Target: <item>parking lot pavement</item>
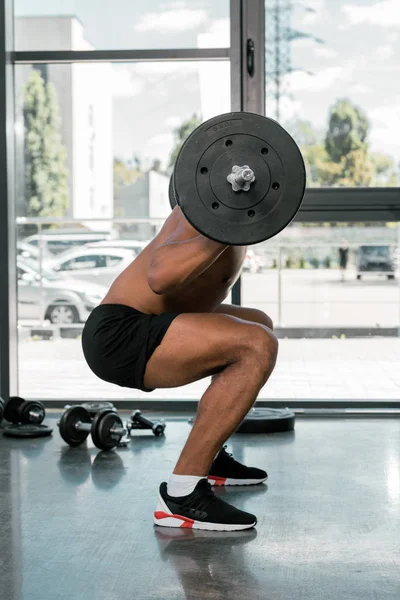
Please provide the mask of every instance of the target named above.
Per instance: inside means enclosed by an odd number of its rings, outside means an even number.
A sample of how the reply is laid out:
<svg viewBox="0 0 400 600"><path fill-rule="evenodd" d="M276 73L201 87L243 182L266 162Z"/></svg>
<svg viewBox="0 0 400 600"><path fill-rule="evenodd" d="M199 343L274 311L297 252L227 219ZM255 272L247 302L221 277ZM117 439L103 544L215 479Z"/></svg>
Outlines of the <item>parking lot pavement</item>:
<svg viewBox="0 0 400 600"><path fill-rule="evenodd" d="M346 274L346 279L342 283L339 270L333 269L287 269L280 272L280 285L279 282L279 271L271 270L256 274L244 273L242 279L242 304L260 309L268 313L276 324L298 327L327 327L331 326L364 327L395 327L399 326L400 304L400 280L389 280L383 276L369 273L361 281L357 280L355 270L350 269Z"/></svg>
<svg viewBox="0 0 400 600"><path fill-rule="evenodd" d="M378 399L400 399L400 338L369 338L365 339L281 340L277 367L270 380L259 395L260 399L355 399L359 400ZM53 341L21 341L19 345L19 394L23 396L53 399L74 399L78 401L100 398L111 399L138 399L142 398L199 399L208 384L206 380L177 389L157 390L150 394L118 387L102 381L92 374L84 360L79 339L57 339Z"/></svg>

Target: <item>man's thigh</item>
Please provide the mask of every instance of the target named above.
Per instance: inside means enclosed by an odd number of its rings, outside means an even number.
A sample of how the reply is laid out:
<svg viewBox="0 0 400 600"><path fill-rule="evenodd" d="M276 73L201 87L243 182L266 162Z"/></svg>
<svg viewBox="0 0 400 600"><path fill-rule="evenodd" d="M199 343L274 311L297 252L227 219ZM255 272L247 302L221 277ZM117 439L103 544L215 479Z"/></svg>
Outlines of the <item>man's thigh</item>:
<svg viewBox="0 0 400 600"><path fill-rule="evenodd" d="M249 342L256 335L268 336L268 330L254 322L243 321L233 315L209 313L185 313L180 315L173 320L162 341L148 361L145 372L144 382L147 389L179 387L217 373L223 368L237 360L240 352Z"/></svg>
<svg viewBox="0 0 400 600"><path fill-rule="evenodd" d="M269 329L273 330L273 322L271 318L266 314L262 311L257 309L234 305L226 304L221 304L214 312L216 313L229 315L234 316L243 320L264 325L268 327Z"/></svg>

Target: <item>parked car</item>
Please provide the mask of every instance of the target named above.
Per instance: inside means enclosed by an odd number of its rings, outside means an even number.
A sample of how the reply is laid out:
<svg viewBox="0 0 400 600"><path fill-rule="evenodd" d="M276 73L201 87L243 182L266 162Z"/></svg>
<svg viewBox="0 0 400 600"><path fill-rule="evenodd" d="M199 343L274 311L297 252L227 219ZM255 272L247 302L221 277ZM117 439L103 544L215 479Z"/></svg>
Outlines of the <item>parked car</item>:
<svg viewBox="0 0 400 600"><path fill-rule="evenodd" d="M32 260L39 261L40 259L40 249L32 244L29 244L23 241L17 241L17 256L21 256L23 258L27 258ZM44 248L42 250L42 260L47 260L53 256L49 251Z"/></svg>
<svg viewBox="0 0 400 600"><path fill-rule="evenodd" d="M42 269L42 277L33 261L17 258L18 304L18 319L47 320L54 324L68 324L86 321L90 313L101 301L107 293L107 288L93 283L84 283L76 280L63 278L47 269Z"/></svg>
<svg viewBox="0 0 400 600"><path fill-rule="evenodd" d="M50 233L46 231L40 236L36 234L23 239L24 243L37 247L38 247L41 239L43 244L43 249L54 255L57 255L73 247L82 246L88 243L92 242L108 240L114 238L112 233L91 232L75 233Z"/></svg>
<svg viewBox="0 0 400 600"><path fill-rule="evenodd" d="M384 275L389 279L395 279L396 263L396 253L394 248L388 245L374 246L366 246L360 246L357 255L357 259L356 263L357 267L357 279L360 280L364 274L369 273Z"/></svg>
<svg viewBox="0 0 400 600"><path fill-rule="evenodd" d="M88 282L92 281L109 287L114 280L132 261L137 254L132 250L117 248L87 248L83 248L69 251L49 262L47 266L59 273L65 275Z"/></svg>
<svg viewBox="0 0 400 600"><path fill-rule="evenodd" d="M93 242L87 243L84 248L114 248L129 249L134 251L137 256L152 240L143 241L131 240L126 240L114 239L116 240Z"/></svg>

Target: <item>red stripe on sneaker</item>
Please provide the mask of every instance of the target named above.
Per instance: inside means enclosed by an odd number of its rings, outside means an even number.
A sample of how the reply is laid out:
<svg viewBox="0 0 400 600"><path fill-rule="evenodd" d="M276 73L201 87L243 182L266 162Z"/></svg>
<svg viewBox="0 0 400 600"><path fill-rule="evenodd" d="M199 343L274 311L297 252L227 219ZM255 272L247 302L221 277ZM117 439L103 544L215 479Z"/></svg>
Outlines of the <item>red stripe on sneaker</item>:
<svg viewBox="0 0 400 600"><path fill-rule="evenodd" d="M194 520L185 517L180 515L173 514L169 514L162 511L155 511L154 515L156 519L173 518L175 518L183 521L182 525L179 527L184 528L192 528L194 523Z"/></svg>
<svg viewBox="0 0 400 600"><path fill-rule="evenodd" d="M225 485L227 478L225 478L217 476L208 476L208 480L214 482L214 485L219 486L217 485L221 486Z"/></svg>

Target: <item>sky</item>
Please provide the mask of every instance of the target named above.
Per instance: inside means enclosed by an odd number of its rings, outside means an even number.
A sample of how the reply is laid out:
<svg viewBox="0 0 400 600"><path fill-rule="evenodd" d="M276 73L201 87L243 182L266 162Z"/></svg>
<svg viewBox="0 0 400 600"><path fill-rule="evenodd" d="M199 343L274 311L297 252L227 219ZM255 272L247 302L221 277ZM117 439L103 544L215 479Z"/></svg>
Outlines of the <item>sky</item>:
<svg viewBox="0 0 400 600"><path fill-rule="evenodd" d="M309 36L290 43L287 48L294 71L285 78L285 98L281 101L282 122L297 118L309 120L318 131L325 131L330 106L338 99L347 97L365 111L371 124L369 141L373 150L390 154L400 162L400 11L400 0L294 0L290 17L293 28ZM137 154L146 162L159 157L165 164L174 143L173 128L197 111L205 118L229 110L229 64L221 63L146 63L114 66L110 87L113 97L114 154L125 158ZM140 48L229 47L229 0L149 0L140 3L130 0L15 0L15 17L26 15L75 15L82 21L85 36L96 49ZM267 95L267 114L275 118L274 104ZM266 20L272 17L268 8L275 0L266 0Z"/></svg>

